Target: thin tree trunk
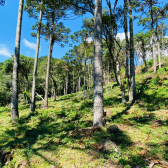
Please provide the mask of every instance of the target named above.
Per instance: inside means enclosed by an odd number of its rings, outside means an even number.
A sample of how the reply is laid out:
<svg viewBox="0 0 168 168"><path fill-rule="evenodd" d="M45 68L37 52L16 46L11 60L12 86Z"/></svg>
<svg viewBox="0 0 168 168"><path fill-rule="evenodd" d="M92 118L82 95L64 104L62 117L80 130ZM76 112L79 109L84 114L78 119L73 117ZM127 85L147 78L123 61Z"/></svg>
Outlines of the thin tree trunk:
<svg viewBox="0 0 168 168"><path fill-rule="evenodd" d="M48 94L49 80L50 66L52 54L53 48L53 28L54 20L53 18L51 29L50 38L49 53L47 67L46 83L45 88L45 96L44 107L48 107Z"/></svg>
<svg viewBox="0 0 168 168"><path fill-rule="evenodd" d="M142 42L142 46L143 54L142 59L143 57L143 61L145 64L145 70L147 70L148 66L147 68L146 57L146 51L144 42Z"/></svg>
<svg viewBox="0 0 168 168"><path fill-rule="evenodd" d="M129 58L128 59L129 55L128 57L129 46L128 35L127 20L127 9L128 11L127 4L127 0L124 0L124 29L125 33L126 45L126 68L125 75L127 79L127 86L129 98L130 101L130 87L129 72L128 60Z"/></svg>
<svg viewBox="0 0 168 168"><path fill-rule="evenodd" d="M86 47L85 49L85 56L84 60L85 58L84 62L85 61L84 74L84 100L85 98L86 83Z"/></svg>
<svg viewBox="0 0 168 168"><path fill-rule="evenodd" d="M58 94L59 97L61 89L60 80L60 73L59 75L59 85Z"/></svg>
<svg viewBox="0 0 168 168"><path fill-rule="evenodd" d="M79 91L81 91L80 84L81 86L81 79L79 75L78 86Z"/></svg>
<svg viewBox="0 0 168 168"><path fill-rule="evenodd" d="M109 80L109 61L108 64L108 74L107 72L108 78L108 85L110 81Z"/></svg>
<svg viewBox="0 0 168 168"><path fill-rule="evenodd" d="M93 86L93 63L91 58L91 90Z"/></svg>
<svg viewBox="0 0 168 168"><path fill-rule="evenodd" d="M65 86L66 90L65 89L66 93L65 91L66 96L68 93L68 69L66 72L65 82Z"/></svg>
<svg viewBox="0 0 168 168"><path fill-rule="evenodd" d="M118 61L116 61L117 66L116 64L117 77L119 83L121 86L121 80L120 73L120 69Z"/></svg>
<svg viewBox="0 0 168 168"><path fill-rule="evenodd" d="M88 81L89 85L89 91L90 89L90 64L88 64L88 73L89 77L88 75L89 81L89 83Z"/></svg>
<svg viewBox="0 0 168 168"><path fill-rule="evenodd" d="M31 100L30 111L35 111L35 90L36 82L37 70L38 58L40 43L40 36L41 26L42 14L42 10L43 0L41 0L41 7L38 26L37 36L36 51L34 63L34 69L33 76L32 91L32 96Z"/></svg>
<svg viewBox="0 0 168 168"><path fill-rule="evenodd" d="M156 68L156 54L154 54L155 52L155 48L154 44L155 46L154 41L154 36L153 25L154 21L153 20L153 12L152 8L153 4L152 6L152 0L150 0L151 16L151 25L152 39L152 49L153 47L152 53L154 64L154 74L156 74L157 73Z"/></svg>
<svg viewBox="0 0 168 168"><path fill-rule="evenodd" d="M135 72L134 57L134 48L133 33L133 23L132 8L132 2L133 1L129 0L129 18L130 34L130 71L131 87L131 95L130 100L132 101L136 100L136 94L135 79Z"/></svg>
<svg viewBox="0 0 168 168"><path fill-rule="evenodd" d="M18 118L19 118L18 105L18 68L19 64L20 48L20 44L21 32L22 18L23 12L23 8L24 0L20 0L19 5L18 17L17 24L16 36L15 45L15 52L14 59L13 70L12 87L12 93L11 110L11 119L13 123L17 117Z"/></svg>
<svg viewBox="0 0 168 168"><path fill-rule="evenodd" d="M164 66L165 64L165 51L164 47L163 34L163 21L162 24L162 48L164 60Z"/></svg>
<svg viewBox="0 0 168 168"><path fill-rule="evenodd" d="M162 24L162 48L164 60L164 66L165 64L165 50L164 46L163 33L163 21Z"/></svg>
<svg viewBox="0 0 168 168"><path fill-rule="evenodd" d="M158 50L159 64L159 70L161 67L161 60L160 49L159 36L158 26L158 22L156 23L157 35L157 44Z"/></svg>
<svg viewBox="0 0 168 168"><path fill-rule="evenodd" d="M66 95L66 84L65 83L67 82L64 82L64 95Z"/></svg>
<svg viewBox="0 0 168 168"><path fill-rule="evenodd" d="M53 85L53 91L54 101L56 101L56 82L54 78L53 77L52 75L51 79L52 77Z"/></svg>
<svg viewBox="0 0 168 168"><path fill-rule="evenodd" d="M48 107L48 94L49 80L50 66L52 54L53 47L52 36L53 36L51 32L50 37L51 42L50 40L49 53L47 67L46 83L45 88L45 98L44 101L45 99L44 103L44 107Z"/></svg>
<svg viewBox="0 0 168 168"><path fill-rule="evenodd" d="M74 80L74 67L73 70L73 94L74 92L74 86L75 88L74 83L75 85Z"/></svg>
<svg viewBox="0 0 168 168"><path fill-rule="evenodd" d="M103 103L103 74L102 55L102 0L95 0L95 12L94 16L95 20L95 32L94 37L95 35L94 46L94 84L94 106L94 116L93 127L101 127L104 125L103 120L103 114L104 110Z"/></svg>

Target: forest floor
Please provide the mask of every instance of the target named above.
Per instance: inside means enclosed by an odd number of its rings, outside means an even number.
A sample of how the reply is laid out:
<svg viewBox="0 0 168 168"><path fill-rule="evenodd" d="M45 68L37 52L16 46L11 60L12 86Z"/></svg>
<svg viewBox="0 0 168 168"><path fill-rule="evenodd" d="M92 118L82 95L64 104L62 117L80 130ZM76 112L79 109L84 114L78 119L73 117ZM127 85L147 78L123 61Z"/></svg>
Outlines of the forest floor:
<svg viewBox="0 0 168 168"><path fill-rule="evenodd" d="M38 102L36 112L30 114L28 105L20 105L19 110L20 118L15 125L11 123L10 108L6 107L0 107L0 167L9 168L87 168L91 167L96 168L148 168L168 168L168 68L163 68L158 71L158 75L153 75L153 71L136 75L136 83L138 100L133 103L126 105L122 104L121 93L119 87L112 83L104 87L104 107L107 113L106 120L106 126L100 130L92 129L93 121L93 90L87 91L87 98L83 100L83 92L81 92L59 97L55 103L51 98L49 101L49 108L45 109L42 106L44 102Z"/></svg>

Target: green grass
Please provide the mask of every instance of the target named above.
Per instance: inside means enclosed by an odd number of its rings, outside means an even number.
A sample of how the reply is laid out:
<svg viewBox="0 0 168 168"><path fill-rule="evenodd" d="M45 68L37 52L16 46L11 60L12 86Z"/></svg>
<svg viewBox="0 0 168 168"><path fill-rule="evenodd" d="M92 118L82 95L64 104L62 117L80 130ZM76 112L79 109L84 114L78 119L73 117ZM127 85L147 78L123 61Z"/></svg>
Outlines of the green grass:
<svg viewBox="0 0 168 168"><path fill-rule="evenodd" d="M106 121L106 126L98 131L91 132L93 121L93 91L87 92L85 101L82 92L61 96L55 103L51 98L49 101L49 108L45 109L39 107L42 102L38 102L37 111L33 113L29 113L29 106L20 106L19 109L20 118L15 125L11 123L10 113L10 109L6 107L0 107L0 156L2 161L0 167L9 168L24 167L39 168L51 168L51 166L60 167L77 167L81 168L94 167L115 167L135 168L136 166L147 167L153 160L162 161L168 161L168 88L168 72L163 67L156 76L149 72L140 74L136 77L136 81L138 100L134 103L126 105L122 104L121 93L120 88L113 83L104 88L104 106L107 111ZM106 141L111 141L117 145L119 151L118 152L111 148L104 150L100 150L100 144ZM163 167L162 162L156 165L158 167ZM119 129L113 130L114 124ZM125 96L128 100L128 95Z"/></svg>

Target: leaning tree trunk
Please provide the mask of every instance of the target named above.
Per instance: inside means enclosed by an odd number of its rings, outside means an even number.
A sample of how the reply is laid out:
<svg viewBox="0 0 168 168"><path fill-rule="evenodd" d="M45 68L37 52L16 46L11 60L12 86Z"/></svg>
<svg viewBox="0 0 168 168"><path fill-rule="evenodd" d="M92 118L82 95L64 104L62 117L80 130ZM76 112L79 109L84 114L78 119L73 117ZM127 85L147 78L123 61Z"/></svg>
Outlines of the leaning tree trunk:
<svg viewBox="0 0 168 168"><path fill-rule="evenodd" d="M130 100L132 101L136 100L136 94L135 79L135 72L134 57L134 48L133 33L133 23L132 8L132 2L133 1L129 0L129 19L130 35L130 72L131 88L131 95Z"/></svg>
<svg viewBox="0 0 168 168"><path fill-rule="evenodd" d="M23 12L23 8L24 0L20 0L19 5L18 17L17 24L16 36L15 45L15 52L14 59L13 70L12 87L12 93L11 110L11 119L13 123L17 117L18 118L19 118L18 105L18 68L19 64L20 48L20 44L21 32L22 18Z"/></svg>
<svg viewBox="0 0 168 168"><path fill-rule="evenodd" d="M37 37L36 51L34 63L34 69L33 76L32 91L32 96L31 100L30 111L35 111L35 92L36 80L37 72L38 56L39 53L40 39L41 23L42 17L42 10L43 0L41 0L41 8L40 13L38 26Z"/></svg>
<svg viewBox="0 0 168 168"><path fill-rule="evenodd" d="M155 53L155 49L154 38L153 23L154 23L153 19L153 15L152 4L152 0L150 0L150 4L151 14L151 25L152 39L152 49L153 47L152 53L154 64L154 74L156 74L157 73L156 68L156 54L153 53Z"/></svg>
<svg viewBox="0 0 168 168"><path fill-rule="evenodd" d="M95 0L95 12L94 16L95 20L95 25L94 29L95 31L94 38L95 36L94 45L94 101L94 118L93 127L101 127L104 125L103 120L103 113L104 109L103 104L103 73L102 54L102 0Z"/></svg>

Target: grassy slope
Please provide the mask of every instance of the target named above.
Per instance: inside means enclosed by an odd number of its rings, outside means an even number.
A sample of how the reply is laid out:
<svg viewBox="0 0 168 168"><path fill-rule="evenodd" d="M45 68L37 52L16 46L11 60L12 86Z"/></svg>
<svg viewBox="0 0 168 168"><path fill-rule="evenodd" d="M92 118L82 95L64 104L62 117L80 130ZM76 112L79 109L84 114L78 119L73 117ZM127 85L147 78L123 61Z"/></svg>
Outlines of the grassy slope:
<svg viewBox="0 0 168 168"><path fill-rule="evenodd" d="M28 167L35 168L45 168L58 167L69 168L76 167L80 168L85 167L93 167L97 168L102 167L116 167L118 168L123 167L127 168L131 167L135 168L136 166L145 167L157 160L155 167L166 167L166 163L160 161L168 161L168 102L168 72L163 68L157 71L159 75L155 76L150 72L144 74L140 74L136 76L138 99L134 104L123 105L121 102L121 93L118 87L113 84L111 86L104 88L104 105L107 112L107 122L105 127L100 131L91 132L93 115L92 104L93 95L88 92L88 98L84 101L82 98L82 92L60 97L56 102L49 100L49 109L38 108L36 113L29 113L29 109L24 106L20 107L20 118L16 124L11 124L10 115L10 109L3 107L0 108L0 142L1 156L4 152L3 159L6 163L6 167L16 168L17 167L24 168ZM108 150L100 150L100 143L109 140L115 143L119 147L119 152L110 149ZM115 124L118 128L118 130L110 130L111 126ZM43 102L39 102L38 104L43 104Z"/></svg>

